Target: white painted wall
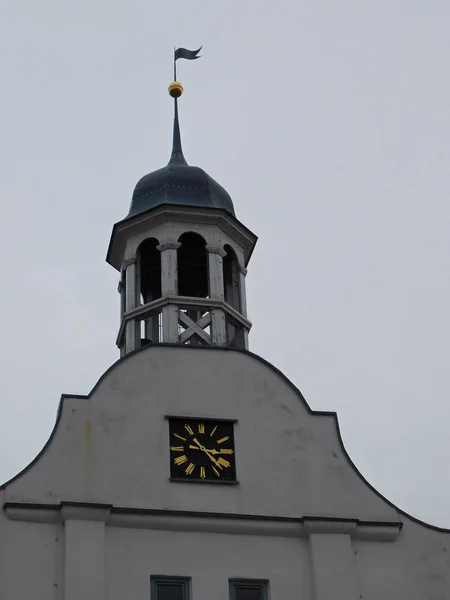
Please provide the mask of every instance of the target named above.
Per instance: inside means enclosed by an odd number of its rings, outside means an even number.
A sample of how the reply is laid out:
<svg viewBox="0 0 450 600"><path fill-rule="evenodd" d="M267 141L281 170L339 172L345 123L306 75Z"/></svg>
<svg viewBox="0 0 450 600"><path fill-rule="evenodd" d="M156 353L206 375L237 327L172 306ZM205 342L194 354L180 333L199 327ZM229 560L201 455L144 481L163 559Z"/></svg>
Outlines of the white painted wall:
<svg viewBox="0 0 450 600"><path fill-rule="evenodd" d="M250 577L270 579L271 600L298 598L302 600L450 600L450 535L411 520L373 491L356 471L342 448L334 415L312 413L294 387L276 370L248 353L220 349L150 346L123 359L105 374L89 398L67 397L63 402L59 420L46 450L31 467L0 490L0 498L7 508L0 515L0 600L44 599L87 600L148 599L151 574L192 576L193 600L227 599L229 577ZM189 484L169 482L168 415L237 418L235 437L238 485Z"/></svg>
<svg viewBox="0 0 450 600"><path fill-rule="evenodd" d="M63 600L63 551L64 543L62 525L8 521L2 511L0 528L2 535L0 541L2 566L1 564L0 596L1 600Z"/></svg>
<svg viewBox="0 0 450 600"><path fill-rule="evenodd" d="M63 401L61 419L47 451L29 471L9 485L6 491L6 501L48 502L71 501L97 502L124 506L300 517L304 515L322 515L366 519L397 519L396 512L363 484L347 460L341 448L334 415L313 415L288 382L272 369L252 355L227 350L195 349L180 347L150 347L118 363L101 381L89 399L67 398ZM235 428L236 460L239 486L207 486L191 485L169 482L168 414L238 419Z"/></svg>
<svg viewBox="0 0 450 600"><path fill-rule="evenodd" d="M148 598L149 575L184 575L192 577L193 599L229 600L228 579L246 577L258 579L270 579L272 598L288 599L292 597L292 590L302 591L297 597L311 599L311 576L309 566L308 546L305 540L235 535L217 535L201 533L183 533L162 531L126 530L112 528L108 531L106 559L108 578L108 600L121 600L128 597L129 589L133 590L133 598ZM132 564L131 568L123 567Z"/></svg>

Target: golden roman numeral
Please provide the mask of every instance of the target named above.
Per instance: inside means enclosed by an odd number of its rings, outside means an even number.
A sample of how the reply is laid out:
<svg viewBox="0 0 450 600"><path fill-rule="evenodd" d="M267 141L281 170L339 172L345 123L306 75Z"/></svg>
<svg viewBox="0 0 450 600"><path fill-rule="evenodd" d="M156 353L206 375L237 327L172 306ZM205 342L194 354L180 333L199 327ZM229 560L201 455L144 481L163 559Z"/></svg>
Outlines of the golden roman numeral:
<svg viewBox="0 0 450 600"><path fill-rule="evenodd" d="M217 461L218 464L226 468L230 466L231 463L223 458L221 457L219 457Z"/></svg>
<svg viewBox="0 0 450 600"><path fill-rule="evenodd" d="M229 436L226 436L224 437L219 440L217 440L217 443L220 444L228 440L229 440Z"/></svg>
<svg viewBox="0 0 450 600"><path fill-rule="evenodd" d="M210 434L210 436L214 436L213 435L215 432L218 426L216 425L213 429Z"/></svg>
<svg viewBox="0 0 450 600"><path fill-rule="evenodd" d="M178 465L178 466L188 461L187 457L184 455L181 456L177 457L174 459L174 463Z"/></svg>
<svg viewBox="0 0 450 600"><path fill-rule="evenodd" d="M174 436L183 441L186 441L186 438L183 437L176 433L174 433Z"/></svg>
<svg viewBox="0 0 450 600"><path fill-rule="evenodd" d="M198 432L204 434L205 432L205 425L201 423L199 423L198 426Z"/></svg>
<svg viewBox="0 0 450 600"><path fill-rule="evenodd" d="M190 435L193 435L194 433L193 429L187 424L184 425L184 426L186 430L187 430Z"/></svg>
<svg viewBox="0 0 450 600"><path fill-rule="evenodd" d="M231 449L224 449L226 448L222 449L221 448L220 453L223 454L231 455L233 454L233 450Z"/></svg>
<svg viewBox="0 0 450 600"><path fill-rule="evenodd" d="M171 446L170 449L172 451L179 452L184 450L184 447L182 446Z"/></svg>
<svg viewBox="0 0 450 600"><path fill-rule="evenodd" d="M205 479L206 475L205 471L205 467L200 467L200 477L201 479Z"/></svg>
<svg viewBox="0 0 450 600"><path fill-rule="evenodd" d="M220 474L218 470L214 467L212 467L213 470L216 475L216 476L220 477Z"/></svg>
<svg viewBox="0 0 450 600"><path fill-rule="evenodd" d="M185 472L189 475L194 471L195 467L196 466L192 463L190 463L186 468Z"/></svg>

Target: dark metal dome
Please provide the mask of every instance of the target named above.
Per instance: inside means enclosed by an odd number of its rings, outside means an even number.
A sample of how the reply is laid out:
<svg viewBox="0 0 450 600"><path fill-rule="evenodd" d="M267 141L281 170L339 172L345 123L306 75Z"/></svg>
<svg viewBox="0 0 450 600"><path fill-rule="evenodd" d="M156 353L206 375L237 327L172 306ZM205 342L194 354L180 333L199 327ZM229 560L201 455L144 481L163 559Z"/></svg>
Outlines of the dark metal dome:
<svg viewBox="0 0 450 600"><path fill-rule="evenodd" d="M133 216L165 203L203 207L210 207L223 209L235 216L232 200L224 188L199 167L169 163L167 166L144 176L137 184L134 191L128 216Z"/></svg>
<svg viewBox="0 0 450 600"><path fill-rule="evenodd" d="M198 167L188 165L182 151L178 115L177 99L175 101L175 111L172 154L168 165L160 169L150 173L141 178L135 187L128 217L134 216L163 204L172 204L223 209L235 216L232 200L226 190L204 171Z"/></svg>

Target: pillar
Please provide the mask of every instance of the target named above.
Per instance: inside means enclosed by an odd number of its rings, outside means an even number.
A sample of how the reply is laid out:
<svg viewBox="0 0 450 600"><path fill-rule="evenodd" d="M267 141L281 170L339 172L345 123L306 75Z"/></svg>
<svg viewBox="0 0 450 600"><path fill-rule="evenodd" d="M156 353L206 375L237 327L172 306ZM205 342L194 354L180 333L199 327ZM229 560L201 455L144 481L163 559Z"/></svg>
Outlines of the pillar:
<svg viewBox="0 0 450 600"><path fill-rule="evenodd" d="M216 246L206 245L206 249L208 253L209 290L210 298L214 300L224 301L223 257L227 254L222 248ZM211 337L213 345L223 346L227 345L226 324L225 312L222 309L214 308L211 311Z"/></svg>
<svg viewBox="0 0 450 600"><path fill-rule="evenodd" d="M166 242L156 247L161 253L161 297L178 295L177 258L177 251L181 244L178 242ZM178 343L179 339L178 332L178 307L172 303L163 307L162 312L162 341L168 343Z"/></svg>
<svg viewBox="0 0 450 600"><path fill-rule="evenodd" d="M356 563L351 541L351 535L356 528L356 522L345 522L305 521L305 528L308 533L313 576L314 600L360 600L357 587Z"/></svg>
<svg viewBox="0 0 450 600"><path fill-rule="evenodd" d="M239 287L241 310L241 314L247 319L247 309L246 286L246 278L247 270L243 265L239 265ZM248 350L249 346L248 341L248 332L245 328L243 331L244 341L244 348Z"/></svg>
<svg viewBox="0 0 450 600"><path fill-rule="evenodd" d="M64 525L64 600L105 600L105 525L111 509L104 507L85 507L73 505L62 506L61 512Z"/></svg>
<svg viewBox="0 0 450 600"><path fill-rule="evenodd" d="M137 285L137 277L136 258L134 257L126 261L125 260L124 268L126 269L125 274L125 309L127 312L137 307L138 302ZM139 323L134 320L129 320L126 325L125 334L125 353L127 354L137 348L140 338L139 329Z"/></svg>

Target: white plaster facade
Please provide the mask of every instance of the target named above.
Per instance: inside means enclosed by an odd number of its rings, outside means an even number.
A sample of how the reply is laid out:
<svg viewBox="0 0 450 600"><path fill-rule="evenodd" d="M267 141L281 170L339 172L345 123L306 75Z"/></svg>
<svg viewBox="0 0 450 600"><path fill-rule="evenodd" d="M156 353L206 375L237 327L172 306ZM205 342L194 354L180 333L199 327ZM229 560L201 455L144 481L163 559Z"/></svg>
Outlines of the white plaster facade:
<svg viewBox="0 0 450 600"><path fill-rule="evenodd" d="M228 349L155 345L127 355L107 371L88 397L62 397L56 425L47 445L33 463L0 490L3 510L0 514L0 599L5 600L98 600L149 599L151 575L184 576L191 578L191 600L229 600L228 579L247 578L268 580L271 600L442 600L450 598L450 537L447 532L420 523L405 515L372 489L353 466L342 445L335 415L311 411L298 390L275 368L248 352ZM236 419L235 442L238 485L180 483L169 480L168 415Z"/></svg>

